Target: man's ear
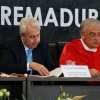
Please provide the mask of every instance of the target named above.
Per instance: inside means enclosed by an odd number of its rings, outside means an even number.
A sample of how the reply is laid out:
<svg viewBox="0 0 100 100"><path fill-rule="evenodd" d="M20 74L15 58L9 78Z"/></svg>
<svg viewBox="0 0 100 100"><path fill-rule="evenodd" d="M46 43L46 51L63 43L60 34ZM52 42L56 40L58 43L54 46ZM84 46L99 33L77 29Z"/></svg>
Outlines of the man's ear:
<svg viewBox="0 0 100 100"><path fill-rule="evenodd" d="M25 33L24 35L21 31L20 34L20 36L22 40L25 38Z"/></svg>
<svg viewBox="0 0 100 100"><path fill-rule="evenodd" d="M81 31L80 30L80 35L82 39L84 39L84 35L85 33Z"/></svg>

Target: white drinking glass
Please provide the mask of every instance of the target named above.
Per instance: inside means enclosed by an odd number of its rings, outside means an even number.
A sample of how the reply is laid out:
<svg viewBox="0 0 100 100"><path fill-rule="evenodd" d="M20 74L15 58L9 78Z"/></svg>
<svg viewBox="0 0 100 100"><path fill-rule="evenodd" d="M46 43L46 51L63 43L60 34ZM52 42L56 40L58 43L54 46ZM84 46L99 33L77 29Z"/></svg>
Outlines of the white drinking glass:
<svg viewBox="0 0 100 100"><path fill-rule="evenodd" d="M66 65L75 65L75 61L69 60L67 60L66 63Z"/></svg>

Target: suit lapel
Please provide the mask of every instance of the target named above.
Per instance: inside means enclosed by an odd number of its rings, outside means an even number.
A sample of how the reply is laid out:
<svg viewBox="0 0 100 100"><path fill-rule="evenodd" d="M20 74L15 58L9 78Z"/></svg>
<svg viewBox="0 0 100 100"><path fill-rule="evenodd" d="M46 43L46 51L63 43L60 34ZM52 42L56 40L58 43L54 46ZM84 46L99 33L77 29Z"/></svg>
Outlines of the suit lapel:
<svg viewBox="0 0 100 100"><path fill-rule="evenodd" d="M19 49L19 53L21 58L22 63L25 62L23 63L27 62L26 59L26 54L24 46L21 40L20 36L18 36L17 41L18 39L18 44L19 48L17 49Z"/></svg>
<svg viewBox="0 0 100 100"><path fill-rule="evenodd" d="M33 62L34 61L35 63L36 59L36 52L34 48L32 51Z"/></svg>
<svg viewBox="0 0 100 100"><path fill-rule="evenodd" d="M39 62L39 58L40 56L37 48L35 48L36 49L33 49L32 53L34 63L35 62Z"/></svg>

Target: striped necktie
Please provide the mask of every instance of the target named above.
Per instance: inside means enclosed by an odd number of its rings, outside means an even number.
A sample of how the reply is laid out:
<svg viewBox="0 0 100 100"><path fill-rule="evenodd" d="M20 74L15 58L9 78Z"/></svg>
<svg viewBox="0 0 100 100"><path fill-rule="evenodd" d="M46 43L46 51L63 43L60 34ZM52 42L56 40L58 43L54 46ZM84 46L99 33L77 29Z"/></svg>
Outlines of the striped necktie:
<svg viewBox="0 0 100 100"><path fill-rule="evenodd" d="M28 49L27 52L27 62L32 62L32 49ZM31 69L29 75L32 75L32 71Z"/></svg>

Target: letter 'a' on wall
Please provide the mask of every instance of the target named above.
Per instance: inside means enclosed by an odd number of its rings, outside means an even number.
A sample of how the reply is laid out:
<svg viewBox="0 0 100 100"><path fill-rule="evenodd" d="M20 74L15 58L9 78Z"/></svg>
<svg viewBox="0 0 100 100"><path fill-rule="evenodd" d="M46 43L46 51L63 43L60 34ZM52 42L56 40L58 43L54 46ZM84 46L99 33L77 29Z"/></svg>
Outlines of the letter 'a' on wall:
<svg viewBox="0 0 100 100"><path fill-rule="evenodd" d="M21 18L26 17L33 17L38 20L41 26L41 38L48 41L50 43L68 41L68 42L76 38L80 38L79 29L81 21L82 21L87 18L94 18L100 20L100 10L99 8L100 2L99 0L95 0L94 3L91 3L91 0L58 0L37 0L32 0L31 2L28 0L14 0L14 2L11 0L0 0L0 42L1 42L6 39L9 38L16 36L19 34L19 26Z"/></svg>

